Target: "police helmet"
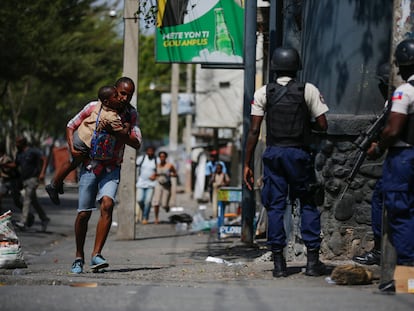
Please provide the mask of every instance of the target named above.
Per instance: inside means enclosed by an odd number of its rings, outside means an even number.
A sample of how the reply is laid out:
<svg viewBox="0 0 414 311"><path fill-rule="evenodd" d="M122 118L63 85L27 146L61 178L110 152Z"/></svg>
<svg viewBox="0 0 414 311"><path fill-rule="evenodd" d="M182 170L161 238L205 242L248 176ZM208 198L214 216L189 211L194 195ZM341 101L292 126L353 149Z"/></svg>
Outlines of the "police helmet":
<svg viewBox="0 0 414 311"><path fill-rule="evenodd" d="M414 63L414 39L405 39L397 45L395 52L396 65L399 66L406 66L413 65Z"/></svg>
<svg viewBox="0 0 414 311"><path fill-rule="evenodd" d="M298 53L296 49L290 48L284 48L280 47L275 49L272 56L271 65L271 69L277 71L291 71L295 72L302 69L301 61Z"/></svg>
<svg viewBox="0 0 414 311"><path fill-rule="evenodd" d="M389 80L391 67L389 63L382 63L378 68L376 76L378 80L383 83L388 85L389 84Z"/></svg>

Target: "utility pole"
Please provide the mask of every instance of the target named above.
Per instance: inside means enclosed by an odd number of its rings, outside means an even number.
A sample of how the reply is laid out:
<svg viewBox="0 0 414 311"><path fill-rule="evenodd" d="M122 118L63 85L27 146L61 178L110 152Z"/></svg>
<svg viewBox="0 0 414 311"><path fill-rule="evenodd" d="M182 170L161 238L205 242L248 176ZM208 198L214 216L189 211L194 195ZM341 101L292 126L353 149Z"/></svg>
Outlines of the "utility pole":
<svg viewBox="0 0 414 311"><path fill-rule="evenodd" d="M185 166L186 170L185 193L191 193L192 186L191 155L191 142L192 120L192 114L188 113L190 114L186 114L186 127L185 140L186 146L186 162ZM192 64L187 64L186 69L186 93L191 95L192 91Z"/></svg>
<svg viewBox="0 0 414 311"><path fill-rule="evenodd" d="M381 241L381 257L380 284L384 284L394 279L394 272L397 258L396 251L390 240L390 228L388 224L387 210L383 204L382 212ZM393 64L393 57L395 49L398 43L404 39L398 26L399 22L399 16L401 16L403 11L401 0L394 0L393 5L393 18L392 33L390 51L390 64ZM396 86L402 81L397 78L397 69L394 64L391 70L389 88L389 93L391 90L391 86Z"/></svg>
<svg viewBox="0 0 414 311"><path fill-rule="evenodd" d="M176 151L178 146L178 104L179 82L179 63L172 63L171 90L171 101L170 122L169 145L170 151Z"/></svg>
<svg viewBox="0 0 414 311"><path fill-rule="evenodd" d="M245 149L248 131L250 127L250 123L251 101L253 98L255 88L256 60L256 29L257 7L257 0L245 1L245 33L244 48L245 52L244 61L244 93L243 116L243 129L242 152L242 172L244 171ZM249 190L243 182L242 191L242 225L241 240L246 243L253 243L254 237L254 229L255 205L254 192ZM255 161L253 157L251 161Z"/></svg>
<svg viewBox="0 0 414 311"><path fill-rule="evenodd" d="M121 172L121 177L119 189L119 197L120 203L117 209L118 224L117 233L117 238L124 240L131 240L135 239L135 215L136 193L135 182L136 184L136 176L135 172L136 168L135 162L136 160L136 149L125 145L125 150ZM138 0L124 0L124 45L123 68L123 76L127 76L133 80L135 84L135 92L131 100L131 105L137 108L138 76L138 44L139 24L135 14L138 10Z"/></svg>

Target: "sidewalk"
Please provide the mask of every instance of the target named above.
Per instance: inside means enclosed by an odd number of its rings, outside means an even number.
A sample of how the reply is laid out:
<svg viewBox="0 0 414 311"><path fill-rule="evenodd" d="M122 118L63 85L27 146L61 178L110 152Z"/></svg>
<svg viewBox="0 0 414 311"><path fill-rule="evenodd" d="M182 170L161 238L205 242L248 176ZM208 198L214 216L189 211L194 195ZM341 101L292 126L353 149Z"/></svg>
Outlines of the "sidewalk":
<svg viewBox="0 0 414 311"><path fill-rule="evenodd" d="M35 224L26 232L17 231L28 268L22 269L0 270L0 282L7 284L70 284L74 282L92 282L118 284L133 284L157 281L166 282L187 282L191 284L222 281L238 282L243 281L263 282L273 280L272 273L273 263L263 258L266 251L264 240L258 240L254 246L248 246L241 242L239 237L230 237L219 240L215 229L207 231L191 232L191 226L184 232L177 229L175 224L170 223L168 217L175 213L167 213L161 209L160 214L161 224L154 224L152 217L147 225L136 224L136 239L132 241L118 241L116 236L117 222L117 210L115 209L112 228L103 252L110 265L103 273L92 273L88 267L89 261L85 265L85 273L78 275L69 274L70 266L74 259L75 245L73 227L76 212L77 196L77 188L66 188L65 194L61 196L61 206L53 206L42 187L38 191L39 199L51 219L47 232L39 232L40 222L36 219ZM314 278L307 277L302 273L305 263L288 263L292 279L300 279L304 282L316 283L329 287L333 287L326 282L324 277ZM186 213L193 216L198 210L198 203L190 198L189 194L178 192L177 197L177 205L183 209L175 214ZM95 211L91 219L85 249L87 257L93 246L96 224L99 212ZM208 257L218 260L226 260L224 263L206 262ZM367 285L366 289L373 290L376 285ZM327 262L332 268L339 263ZM6 199L5 206L12 201ZM14 217L20 215L16 210Z"/></svg>
<svg viewBox="0 0 414 311"><path fill-rule="evenodd" d="M37 217L33 226L24 232L16 230L21 243L25 261L29 267L22 269L0 269L0 282L7 285L18 284L70 284L74 282L95 282L104 283L109 279L112 284L133 284L158 280L165 282L185 281L193 283L202 282L213 282L217 280L260 279L264 276L271 280L271 262L254 265L258 270L265 268L265 273L257 271L253 275L251 269L247 269L247 264L267 251L258 245L254 247L248 247L241 242L239 237L235 237L218 240L216 230L191 232L191 224L186 231L177 230L177 225L169 222L169 216L184 213L192 216L198 212L198 203L182 192L177 193L177 206L183 208L176 212L160 210L160 224L154 224L152 212L148 225L136 224L136 239L132 241L117 240L116 234L117 224L117 212L115 208L112 228L103 252L110 265L103 273L93 273L88 269L89 261L85 265L85 273L78 275L69 274L70 266L74 259L75 245L73 227L76 211L77 189L65 188L65 194L61 196L61 206L56 206L51 203L45 191L41 187L38 191L39 201L46 211L51 220L46 232L40 232L40 222ZM99 212L95 210L91 219L85 249L87 255L93 247L96 224ZM18 219L20 212L14 208L10 199L6 198L3 206L12 210L14 219ZM205 262L208 256L219 258L237 264L233 265Z"/></svg>
<svg viewBox="0 0 414 311"><path fill-rule="evenodd" d="M273 263L266 258L265 240L258 240L254 246L247 246L240 241L240 237L217 239L217 234L214 230L202 232L176 232L176 225L168 222L168 218L173 212L167 213L160 211L161 224L156 225L151 221L146 225L136 224L136 239L130 241L116 240L116 209L114 213L114 223L102 255L109 261L109 267L98 273L93 273L89 268L89 261L85 265L85 272L79 275L69 274L70 267L74 259L75 247L73 228L77 203L77 189L66 188L60 206L52 205L43 188L38 190L39 199L51 219L47 232L39 232L40 226L39 220L26 232L17 231L28 268L18 269L0 269L0 298L13 297L18 292L19 299L2 299L2 310L79 310L80 301L87 304L87 311L121 310L276 310L276 304L287 310L332 310L333 305L337 311L353 310L376 311L383 310L406 311L408 305L414 305L414 295L397 295L392 298L371 294L377 290L378 280L369 285L355 286L340 286L327 282L326 276L308 277L303 274L305 262L288 263L288 278L272 278ZM177 205L184 208L182 212L192 215L198 211L198 204L185 193L177 193ZM93 246L95 225L100 212L93 212L85 248L87 257ZM325 262L332 269L337 265L351 262ZM75 287L98 287L80 291ZM8 198L5 203L12 207L11 202ZM131 301L132 294L140 296Z"/></svg>

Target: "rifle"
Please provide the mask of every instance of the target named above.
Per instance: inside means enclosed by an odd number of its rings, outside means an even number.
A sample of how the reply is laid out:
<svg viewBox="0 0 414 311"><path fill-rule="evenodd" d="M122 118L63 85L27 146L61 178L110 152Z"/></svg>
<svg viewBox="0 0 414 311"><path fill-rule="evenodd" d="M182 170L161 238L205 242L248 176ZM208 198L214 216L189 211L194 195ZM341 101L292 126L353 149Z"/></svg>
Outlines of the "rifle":
<svg viewBox="0 0 414 311"><path fill-rule="evenodd" d="M358 150L358 155L350 173L346 179L346 185L342 193L338 199L341 200L348 189L351 183L355 177L359 170L366 157L369 148L373 142L379 139L380 134L385 126L388 115L391 109L391 101L388 101L388 104L384 108L380 115L376 117L375 121L373 123L365 132L361 133L353 143L357 146Z"/></svg>

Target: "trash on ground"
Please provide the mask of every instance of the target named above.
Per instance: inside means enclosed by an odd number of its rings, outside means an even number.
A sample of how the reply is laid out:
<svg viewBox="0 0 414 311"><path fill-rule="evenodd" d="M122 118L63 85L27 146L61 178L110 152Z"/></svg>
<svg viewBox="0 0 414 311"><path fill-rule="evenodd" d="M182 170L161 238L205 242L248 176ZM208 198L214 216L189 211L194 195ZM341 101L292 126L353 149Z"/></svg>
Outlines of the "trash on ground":
<svg viewBox="0 0 414 311"><path fill-rule="evenodd" d="M191 226L191 230L192 232L203 231L209 231L214 228L217 228L217 219L215 219L205 220L201 213L197 212L193 217L193 221Z"/></svg>
<svg viewBox="0 0 414 311"><path fill-rule="evenodd" d="M224 264L228 266L236 266L245 265L244 263L240 262L233 263L225 260L221 258L209 256L206 259L207 262L211 262L220 264Z"/></svg>
<svg viewBox="0 0 414 311"><path fill-rule="evenodd" d="M326 277L325 280L328 284L336 284L336 282L334 280L333 281L331 277Z"/></svg>
<svg viewBox="0 0 414 311"><path fill-rule="evenodd" d="M330 277L332 281L339 285L362 285L371 284L373 276L373 272L365 267L349 264L347 265L343 265L335 267L332 272Z"/></svg>
<svg viewBox="0 0 414 311"><path fill-rule="evenodd" d="M178 222L177 224L176 222L175 229L177 233L186 233L188 230L188 224L184 222Z"/></svg>
<svg viewBox="0 0 414 311"><path fill-rule="evenodd" d="M184 211L184 207L171 207L170 210L170 212L182 212Z"/></svg>
<svg viewBox="0 0 414 311"><path fill-rule="evenodd" d="M15 232L14 228L12 224L12 212L9 210L0 216L0 268L12 269L19 268L26 268L27 266L24 260L20 242Z"/></svg>
<svg viewBox="0 0 414 311"><path fill-rule="evenodd" d="M273 260L273 256L271 251L267 251L269 252L264 253L262 256L258 257L254 260L255 263L268 262L274 261Z"/></svg>
<svg viewBox="0 0 414 311"><path fill-rule="evenodd" d="M180 213L182 214L177 214L169 216L169 221L172 223L185 223L189 224L193 222L193 217L190 215L186 213Z"/></svg>

